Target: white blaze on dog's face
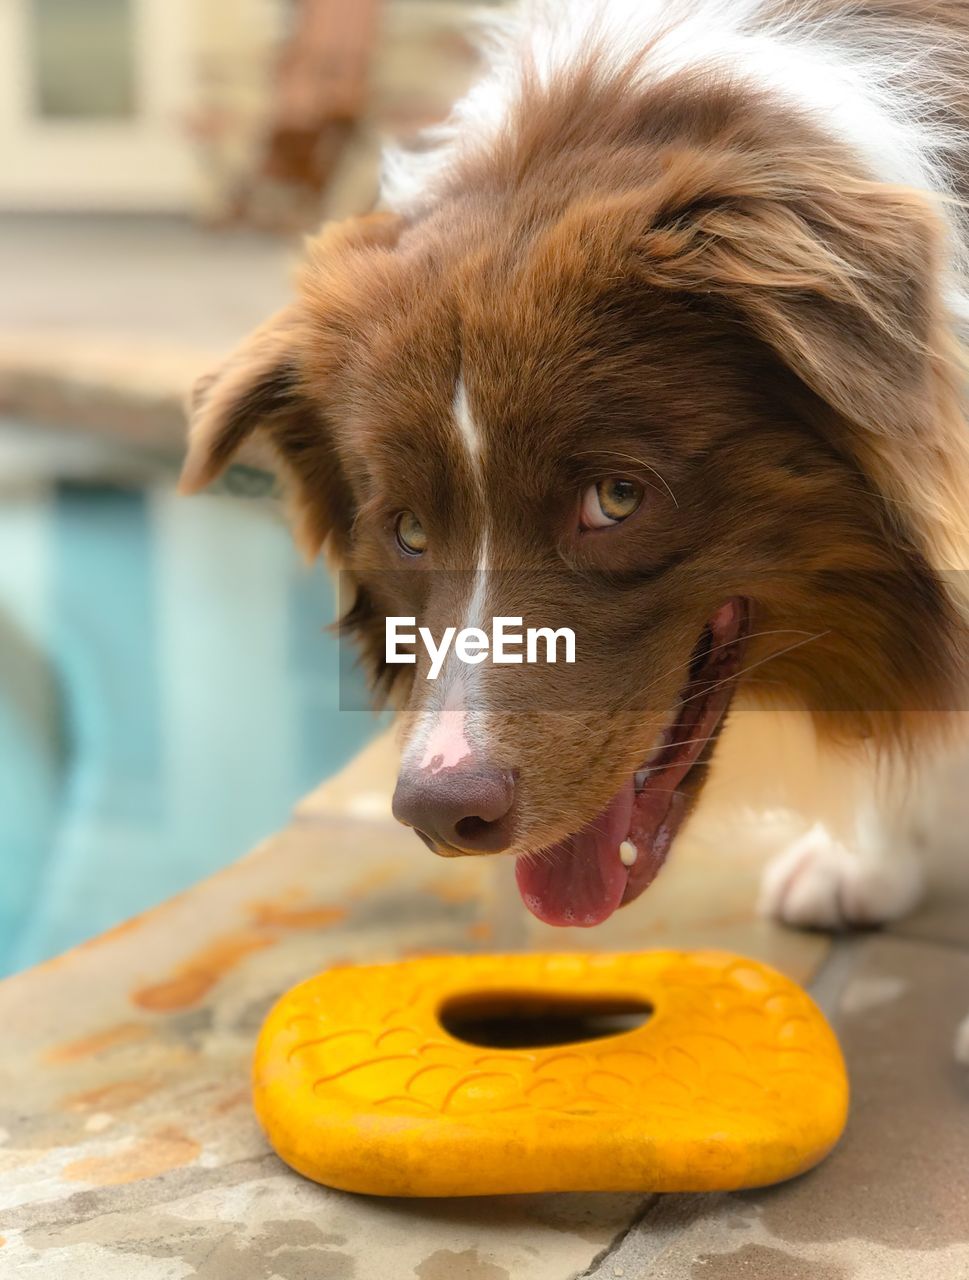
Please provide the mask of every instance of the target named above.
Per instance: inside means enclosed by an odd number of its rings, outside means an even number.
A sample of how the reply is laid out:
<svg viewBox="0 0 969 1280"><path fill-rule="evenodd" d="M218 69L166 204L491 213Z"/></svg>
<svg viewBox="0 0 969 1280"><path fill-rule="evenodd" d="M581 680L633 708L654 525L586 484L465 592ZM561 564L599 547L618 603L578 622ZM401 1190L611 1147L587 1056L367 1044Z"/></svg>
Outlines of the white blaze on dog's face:
<svg viewBox="0 0 969 1280"><path fill-rule="evenodd" d="M451 644L448 653L438 660L439 671L431 670L435 680L415 686L409 710L410 726L402 750L402 773L414 794L435 795L442 783L436 775L473 774L478 794L474 806L503 818L512 808L513 782L504 770L488 766L493 754L489 747L483 683L476 679L479 666L463 662ZM462 623L452 629L483 628L487 621L488 587L488 514L481 454L482 440L471 413L464 379L459 375L452 400L453 445L476 493L477 527L467 529L473 570L450 577L448 585L453 588L452 609ZM417 829L431 845L445 851L452 847L434 831ZM489 834L497 847L507 843L511 831L499 833L494 827ZM402 541L403 549L411 554L424 554L409 543ZM399 520L397 540L401 541L401 524ZM408 523L417 519L409 514Z"/></svg>
<svg viewBox="0 0 969 1280"><path fill-rule="evenodd" d="M428 704L420 714L424 732L415 732L404 752L404 767L437 772L467 764L477 755L487 757L489 753L483 742L477 754L469 743L469 736L485 737L483 690L475 685L476 666L459 663L456 653L450 653L444 679L443 698L429 691L425 694ZM487 621L488 585L488 512L482 460L482 439L471 413L464 379L459 375L452 400L452 414L458 453L464 452L463 460L479 499L477 504L478 526L474 531L473 570L462 584L467 597L463 626L482 628ZM413 766L414 749L423 740L421 759Z"/></svg>
<svg viewBox="0 0 969 1280"><path fill-rule="evenodd" d="M448 692L457 691L441 705L434 705L424 710L424 717L428 724L426 732L415 731L405 754L409 766L423 773L435 774L443 770L455 769L473 759L474 751L468 740L467 711L463 685L459 683Z"/></svg>
<svg viewBox="0 0 969 1280"><path fill-rule="evenodd" d="M399 703L405 747L394 810L439 854L515 853L524 901L549 923L593 924L642 891L655 876L698 793L730 699L740 685L837 714L838 731L889 736L899 730L899 711L949 696L963 632L938 567L943 536L933 522L885 501L936 483L936 514L946 505L938 466L951 434L944 369L926 355L938 346L938 227L920 199L869 180L850 154L781 102L724 81L699 111L695 79L631 89L580 67L567 81L532 85L505 132L455 159L424 205L405 214L331 227L311 248L294 307L255 338L199 395L186 474L189 489L206 483L254 431L274 453L292 488L299 540L310 554L324 544L354 587L345 627L357 637L376 684ZM449 651L436 681L426 680L426 652L410 667L385 663L386 618L413 617L435 637L502 617L576 633L575 664L465 664Z"/></svg>

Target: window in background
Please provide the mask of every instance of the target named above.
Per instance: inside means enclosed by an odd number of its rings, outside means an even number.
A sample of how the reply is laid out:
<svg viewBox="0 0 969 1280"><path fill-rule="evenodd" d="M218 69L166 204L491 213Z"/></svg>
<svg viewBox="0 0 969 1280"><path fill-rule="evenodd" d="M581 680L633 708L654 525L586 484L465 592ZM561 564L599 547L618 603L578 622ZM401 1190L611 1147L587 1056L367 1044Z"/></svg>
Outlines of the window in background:
<svg viewBox="0 0 969 1280"><path fill-rule="evenodd" d="M128 119L136 113L134 26L133 0L31 0L31 55L34 91L34 109L40 117L50 119Z"/></svg>

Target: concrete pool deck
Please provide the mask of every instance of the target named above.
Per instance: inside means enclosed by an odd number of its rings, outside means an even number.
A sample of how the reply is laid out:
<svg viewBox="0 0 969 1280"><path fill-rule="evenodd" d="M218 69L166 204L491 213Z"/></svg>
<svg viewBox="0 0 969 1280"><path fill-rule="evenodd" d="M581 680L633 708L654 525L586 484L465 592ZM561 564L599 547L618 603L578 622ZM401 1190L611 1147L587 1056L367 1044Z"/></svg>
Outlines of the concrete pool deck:
<svg viewBox="0 0 969 1280"><path fill-rule="evenodd" d="M958 870L969 800L957 791L940 822L935 890L919 915L883 932L836 939L788 931L756 919L752 909L760 856L724 848L728 832L693 830L655 888L638 905L592 933L546 930L521 909L504 859L435 860L388 816L394 749L385 737L301 805L289 827L225 871L140 918L0 986L0 1276L87 1280L300 1280L308 1278L414 1280L655 1280L836 1280L955 1279L969 1274L969 1079L951 1057L952 1032L969 1004L969 865ZM811 986L839 1030L852 1078L854 1107L843 1144L816 1171L776 1189L726 1196L559 1195L425 1201L377 1200L319 1188L288 1171L269 1150L250 1112L247 1075L254 1035L270 1003L291 984L334 962L372 962L434 951L721 946L764 959Z"/></svg>
<svg viewBox="0 0 969 1280"><path fill-rule="evenodd" d="M298 255L293 241L249 232L214 232L172 218L48 217L27 218L9 214L0 217L0 269L8 286L0 303L0 413L149 450L175 463L184 441L184 400L196 377L214 367L243 335L291 297L290 277Z"/></svg>

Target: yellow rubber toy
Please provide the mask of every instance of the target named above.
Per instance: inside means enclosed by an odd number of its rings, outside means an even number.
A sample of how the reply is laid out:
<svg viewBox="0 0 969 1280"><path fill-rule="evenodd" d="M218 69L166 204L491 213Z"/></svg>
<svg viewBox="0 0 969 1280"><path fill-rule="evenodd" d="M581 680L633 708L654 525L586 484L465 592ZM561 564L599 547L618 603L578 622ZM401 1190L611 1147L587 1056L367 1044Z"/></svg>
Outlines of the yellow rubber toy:
<svg viewBox="0 0 969 1280"><path fill-rule="evenodd" d="M655 951L644 953L434 957L390 965L334 968L292 989L270 1012L259 1037L254 1066L254 1102L259 1119L281 1159L305 1176L336 1188L381 1195L440 1196L573 1190L665 1192L741 1189L785 1180L815 1165L834 1146L844 1127L848 1101L847 1077L837 1041L817 1007L798 986L763 964L724 953ZM455 1037L441 1024L524 1009L537 1025L548 1012L628 1009L638 1004L653 1011L644 1025L616 1034L541 1047L494 1048Z"/></svg>

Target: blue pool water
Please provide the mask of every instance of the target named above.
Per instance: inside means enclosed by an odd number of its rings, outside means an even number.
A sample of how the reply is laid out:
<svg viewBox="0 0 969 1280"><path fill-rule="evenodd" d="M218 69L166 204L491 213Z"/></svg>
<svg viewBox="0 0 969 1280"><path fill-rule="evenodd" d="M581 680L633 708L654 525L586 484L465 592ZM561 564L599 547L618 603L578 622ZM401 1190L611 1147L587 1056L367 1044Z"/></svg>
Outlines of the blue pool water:
<svg viewBox="0 0 969 1280"><path fill-rule="evenodd" d="M64 478L35 480L0 492L0 974L35 963L162 899L239 856L284 822L294 801L351 757L375 731L376 721L368 712L339 710L337 639L323 628L333 619L333 587L323 572L302 566L279 516L254 502L228 498L177 499L168 484L134 487Z"/></svg>

